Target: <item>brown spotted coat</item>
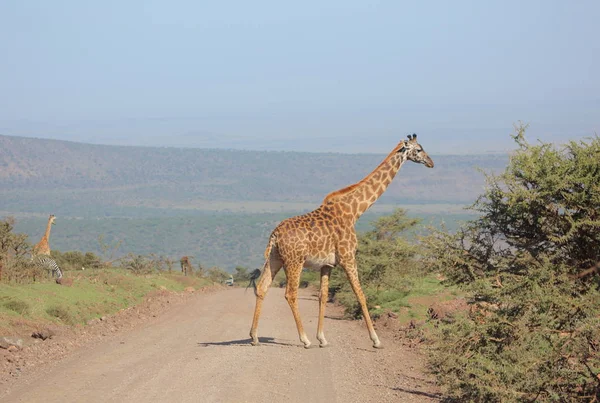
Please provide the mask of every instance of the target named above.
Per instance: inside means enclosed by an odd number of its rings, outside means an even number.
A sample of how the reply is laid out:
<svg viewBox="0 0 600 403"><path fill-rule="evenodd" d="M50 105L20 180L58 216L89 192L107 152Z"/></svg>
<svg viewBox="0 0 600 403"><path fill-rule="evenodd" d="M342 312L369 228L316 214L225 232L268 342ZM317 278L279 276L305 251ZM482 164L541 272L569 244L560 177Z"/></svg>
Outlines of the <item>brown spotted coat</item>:
<svg viewBox="0 0 600 403"><path fill-rule="evenodd" d="M355 256L357 247L355 224L358 219L385 191L405 161L410 160L433 168L434 163L417 142L415 135L407 141L401 141L373 172L357 183L327 195L321 205L314 211L282 221L271 234L265 253L265 263L263 272L256 287L256 304L250 336L254 345L258 344L257 327L263 300L273 279L280 269L284 268L287 278L285 297L291 308L297 327L299 338L307 349L311 344L303 328L298 309L297 295L302 267L321 270L320 303L317 337L322 348L328 344L323 333L323 320L328 293L329 279L332 267L338 265L345 271L354 292L361 306L362 311L374 348L380 348L381 344L373 326L367 307L365 297L359 282Z"/></svg>

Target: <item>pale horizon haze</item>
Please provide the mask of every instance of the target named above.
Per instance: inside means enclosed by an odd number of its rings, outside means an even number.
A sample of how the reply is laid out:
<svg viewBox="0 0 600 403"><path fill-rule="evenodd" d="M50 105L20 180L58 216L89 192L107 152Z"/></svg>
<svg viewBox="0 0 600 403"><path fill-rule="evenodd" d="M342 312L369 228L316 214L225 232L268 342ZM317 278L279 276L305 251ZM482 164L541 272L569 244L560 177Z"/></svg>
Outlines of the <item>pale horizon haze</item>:
<svg viewBox="0 0 600 403"><path fill-rule="evenodd" d="M386 152L409 133L417 133L422 144L431 154L502 153L514 147L509 136L517 122L529 123L528 139L558 142L600 134L600 2L591 0L573 2L551 1L429 1L425 2L336 0L327 2L227 1L110 1L98 2L25 0L0 2L0 134L56 139L102 144L329 152Z"/></svg>

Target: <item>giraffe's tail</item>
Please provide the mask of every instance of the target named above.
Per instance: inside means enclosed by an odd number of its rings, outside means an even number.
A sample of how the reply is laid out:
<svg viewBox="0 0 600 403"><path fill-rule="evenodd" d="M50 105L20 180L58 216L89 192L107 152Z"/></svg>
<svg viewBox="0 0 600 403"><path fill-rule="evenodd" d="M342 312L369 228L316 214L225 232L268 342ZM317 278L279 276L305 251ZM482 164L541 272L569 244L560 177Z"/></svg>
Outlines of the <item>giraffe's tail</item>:
<svg viewBox="0 0 600 403"><path fill-rule="evenodd" d="M272 249L276 242L276 237L274 233L270 237L269 242L265 251L265 261L262 272L260 269L256 269L251 273L250 277L250 281L247 288L251 286L253 287L255 295L257 294L257 286L256 281L260 278L261 274L264 275L270 275L271 270L270 269L270 257Z"/></svg>
<svg viewBox="0 0 600 403"><path fill-rule="evenodd" d="M260 277L261 273L261 270L259 269L255 269L250 275L250 280L248 286L247 285L246 290L251 286L252 286L256 295L256 280Z"/></svg>

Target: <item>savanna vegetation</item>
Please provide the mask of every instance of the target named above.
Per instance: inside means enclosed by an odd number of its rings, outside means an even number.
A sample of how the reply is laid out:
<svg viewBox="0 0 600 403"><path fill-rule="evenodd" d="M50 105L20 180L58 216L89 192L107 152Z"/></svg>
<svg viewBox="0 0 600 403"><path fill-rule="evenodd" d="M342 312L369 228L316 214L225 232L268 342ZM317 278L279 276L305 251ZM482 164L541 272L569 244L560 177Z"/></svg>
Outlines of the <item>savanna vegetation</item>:
<svg viewBox="0 0 600 403"><path fill-rule="evenodd" d="M187 255L197 256L207 267L216 266L232 271L236 266L261 267L264 247L270 232L282 219L315 209L326 194L361 179L375 167L384 156L373 154L354 155L313 153L104 146L61 141L5 136L0 135L0 216L13 215L17 218L16 230L34 239L41 235L49 213L58 216L52 236L52 249L88 251L101 255L98 238L102 234L108 242L122 241L121 257L128 253L147 255L156 251L172 259ZM444 169L426 170L412 164L404 166L401 175L359 223L359 231L367 230L368 223L383 214L390 214L400 202L414 216L422 217L427 222L444 220L452 224L465 218L463 207L472 201L483 184L483 179L473 167L484 166L496 171L504 166L507 155L438 155L435 162Z"/></svg>
<svg viewBox="0 0 600 403"><path fill-rule="evenodd" d="M600 138L579 142L572 141L561 147L548 144L528 144L522 126L513 137L518 147L504 173L488 176L486 190L471 208L480 215L453 234L439 231L422 241L428 251L424 261L430 271L444 273L448 283L460 288L470 298L470 313L456 318L452 323L440 323L429 336L431 343L431 368L451 398L463 401L495 402L528 401L598 401L600 397L600 277L598 273L600 257Z"/></svg>
<svg viewBox="0 0 600 403"><path fill-rule="evenodd" d="M471 208L476 216L454 231L432 228L428 235L407 236L419 223L401 210L375 220L371 230L360 234L357 258L361 283L368 298L369 310L376 316L385 310L397 312L401 321L421 324L411 333L423 341L429 356L429 365L450 400L483 402L564 401L600 401L600 137L578 142L572 141L563 146L540 143L533 145L526 141L524 127L519 127L513 138L517 146L504 172L486 175L487 186ZM357 317L362 314L341 270L334 270L331 283L333 299L345 306L349 316ZM422 303L456 298L465 302L459 311L438 321ZM317 284L319 280L317 273L305 274L305 279Z"/></svg>
<svg viewBox="0 0 600 403"><path fill-rule="evenodd" d="M270 233L280 221L294 214L292 213L206 213L187 216L125 218L108 217L104 218L70 218L59 216L52 231L52 246L57 249L89 251L104 256L99 236L103 236L103 243L115 244L120 242L120 247L114 257L123 257L129 252L147 256L157 250L163 255L175 260L185 255L192 255L206 267L217 266L232 272L236 266L253 267L261 267L263 263L263 253ZM34 239L42 236L47 220L47 215L39 217L19 217L15 224L15 231L28 234ZM430 215L426 214L417 214L426 223L439 223L444 221L455 230L459 222L472 217L472 215L439 213ZM371 229L371 222L384 214L368 212L359 222L357 227L360 232ZM409 211L411 217L418 217Z"/></svg>
<svg viewBox="0 0 600 403"><path fill-rule="evenodd" d="M388 215L371 216L369 225L361 224L357 257L360 279L374 317L393 311L402 323L409 323L428 353L429 365L449 400L483 402L562 401L599 401L600 394L600 141L598 137L561 146L543 143L529 144L525 137L525 128L520 126L513 137L517 147L504 171L491 170L485 175L486 186L472 206L462 225L450 228L428 227L401 208ZM159 286L181 288L185 281L222 282L231 274L216 266L196 264L193 280L177 274L178 263L165 255L133 254L114 258L107 255L111 248L105 245L100 253L52 252L55 258L78 284L59 296L49 290L56 286L27 263L28 244L26 235L14 233L14 220L0 221L0 249L3 272L0 296L0 327L13 317L21 315L77 324L103 310L117 309L138 299L150 290ZM212 232L207 237L223 240L225 250L256 255L246 261L231 261L236 284L245 286L252 270L260 264L268 234L280 217L246 224L258 231L250 244L239 245L226 220L206 221ZM357 318L362 314L343 272L334 268L331 280L331 298L345 307L348 316ZM433 301L454 300L458 298L466 302L461 310L443 320L432 317L428 309ZM85 299L99 288L114 295L101 308ZM197 233L196 225L171 219L183 239ZM303 272L302 285L318 284L319 273ZM27 296L49 294L43 307ZM168 249L163 235L154 250ZM70 298L78 310L70 312L69 303L56 298ZM281 272L273 284L280 287L286 281Z"/></svg>
<svg viewBox="0 0 600 403"><path fill-rule="evenodd" d="M159 290L182 291L187 287L200 288L228 278L228 274L222 269L212 268L206 272L200 264L194 267L194 276L183 276L178 263L163 256L130 254L117 259L109 260L94 253L74 251L64 252L53 250L51 255L65 274L60 286L46 272L31 261L31 245L26 235L14 232L14 218L8 217L0 221L0 334L12 334L18 329L35 328L51 322L68 326L87 323L91 319L109 314L138 303L149 293ZM118 244L110 245L103 243L102 248L107 256L113 256Z"/></svg>
<svg viewBox="0 0 600 403"><path fill-rule="evenodd" d="M369 309L374 318L387 310L399 314L399 319L403 324L414 320L423 320L430 305L434 300L453 298L454 290L443 286L435 275L424 271L420 262L419 246L413 241L420 219L409 217L404 209L398 209L390 215L381 217L372 222L372 229L359 234L358 239L357 264L362 288L366 296ZM332 273L330 284L330 297L345 307L348 316L357 318L362 316L360 307L342 269L334 269ZM312 278L313 283L318 283L320 275L305 273L304 277Z"/></svg>

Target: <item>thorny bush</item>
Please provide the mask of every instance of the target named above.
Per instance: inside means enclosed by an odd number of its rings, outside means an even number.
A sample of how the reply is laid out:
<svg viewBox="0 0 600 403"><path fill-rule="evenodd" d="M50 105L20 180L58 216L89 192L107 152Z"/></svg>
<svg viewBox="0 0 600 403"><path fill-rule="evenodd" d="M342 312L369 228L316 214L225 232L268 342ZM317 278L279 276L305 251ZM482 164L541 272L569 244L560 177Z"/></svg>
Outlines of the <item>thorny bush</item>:
<svg viewBox="0 0 600 403"><path fill-rule="evenodd" d="M455 234L438 231L422 240L428 249L426 261L430 270L443 272L450 283L460 285L472 296L470 314L449 324L439 324L433 335L430 366L452 399L485 402L536 401L599 401L600 396L600 276L598 272L600 257L600 141L598 137L579 142L572 141L562 147L541 143L531 146L524 137L525 127L519 127L513 137L518 147L503 174L488 176L486 190L471 208L479 213L479 218L469 222Z"/></svg>

